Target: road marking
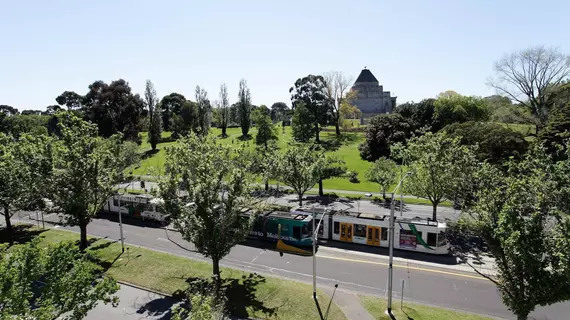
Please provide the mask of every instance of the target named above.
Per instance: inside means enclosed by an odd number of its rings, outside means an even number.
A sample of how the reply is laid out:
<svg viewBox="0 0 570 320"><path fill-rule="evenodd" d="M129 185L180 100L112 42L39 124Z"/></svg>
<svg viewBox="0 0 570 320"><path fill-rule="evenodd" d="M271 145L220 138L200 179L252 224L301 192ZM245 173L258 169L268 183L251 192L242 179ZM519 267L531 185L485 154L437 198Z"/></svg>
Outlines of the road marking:
<svg viewBox="0 0 570 320"><path fill-rule="evenodd" d="M485 280L489 281L489 279L479 276L463 274L461 273L451 272L435 269L426 268L409 266L393 264L393 267L400 268L404 268L421 271L437 273L450 275L462 277L471 278L481 280ZM338 260L352 262L372 264L379 265L388 266L388 263L379 262L363 260L346 258L328 256L324 255L318 255L318 257L322 258Z"/></svg>

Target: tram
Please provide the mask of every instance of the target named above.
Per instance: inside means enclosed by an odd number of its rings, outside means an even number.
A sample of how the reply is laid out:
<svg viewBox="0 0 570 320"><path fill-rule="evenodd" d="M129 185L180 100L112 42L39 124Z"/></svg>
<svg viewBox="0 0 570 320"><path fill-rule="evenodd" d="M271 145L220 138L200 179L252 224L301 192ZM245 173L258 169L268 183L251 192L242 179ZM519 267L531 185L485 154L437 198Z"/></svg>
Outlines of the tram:
<svg viewBox="0 0 570 320"><path fill-rule="evenodd" d="M114 213L119 213L119 211L124 215L128 216L139 217L143 219L147 219L165 223L168 216L164 211L164 202L161 198L156 198L150 195L144 194L137 195L133 194L126 194L124 195L116 195L108 199L104 207L104 210Z"/></svg>
<svg viewBox="0 0 570 320"><path fill-rule="evenodd" d="M323 208L294 208L291 213L314 215L317 222L325 215L318 231L318 239L331 240L380 247L388 247L388 233L390 217L385 215L339 211L329 211L325 213ZM449 245L445 234L446 223L418 218L406 218L396 217L394 231L394 248L396 249L442 255L449 253Z"/></svg>

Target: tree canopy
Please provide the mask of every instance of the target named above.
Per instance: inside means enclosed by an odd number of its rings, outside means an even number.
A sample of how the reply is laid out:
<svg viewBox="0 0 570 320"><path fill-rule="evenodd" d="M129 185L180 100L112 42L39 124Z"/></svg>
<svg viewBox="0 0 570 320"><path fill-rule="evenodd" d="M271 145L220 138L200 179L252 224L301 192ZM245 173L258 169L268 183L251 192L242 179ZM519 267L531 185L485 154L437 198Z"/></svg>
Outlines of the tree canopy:
<svg viewBox="0 0 570 320"><path fill-rule="evenodd" d="M310 75L298 79L290 89L292 105L295 110L301 103L305 107L310 120L314 127L315 141L320 143L320 127L326 126L329 120L332 104L331 100L327 96L327 84L324 78L319 75Z"/></svg>
<svg viewBox="0 0 570 320"><path fill-rule="evenodd" d="M435 109L434 114L434 122L433 126L438 130L450 124L471 121L488 121L491 115L486 99L470 96L464 96L452 91L446 91L448 92L441 93L434 102Z"/></svg>
<svg viewBox="0 0 570 320"><path fill-rule="evenodd" d="M412 135L414 131L412 125L402 115L395 113L396 114L374 116L370 121L367 127L366 134L366 141L359 145L360 155L363 160L374 161L382 157L390 158L391 154L391 147L397 143L405 143Z"/></svg>
<svg viewBox="0 0 570 320"><path fill-rule="evenodd" d="M163 126L165 131L172 131L171 127L172 119L173 115L180 115L182 111L183 106L186 102L186 98L182 95L174 92L170 94L165 96L164 96L160 102L160 104L162 111L162 118Z"/></svg>
<svg viewBox="0 0 570 320"><path fill-rule="evenodd" d="M247 87L247 83L245 79L241 79L239 85L238 99L237 106L237 114L239 117L239 121L241 128L242 132L242 136L246 137L249 135L249 131L251 124L251 113L252 109L251 100L251 96L249 88Z"/></svg>

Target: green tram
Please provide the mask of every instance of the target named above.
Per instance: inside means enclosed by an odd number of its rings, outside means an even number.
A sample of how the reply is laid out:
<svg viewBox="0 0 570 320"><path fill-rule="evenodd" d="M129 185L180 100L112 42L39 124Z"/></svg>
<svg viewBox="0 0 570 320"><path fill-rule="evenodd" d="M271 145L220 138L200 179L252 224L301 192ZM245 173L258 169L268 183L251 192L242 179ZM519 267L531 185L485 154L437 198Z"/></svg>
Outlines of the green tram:
<svg viewBox="0 0 570 320"><path fill-rule="evenodd" d="M260 240L267 242L275 242L277 251L304 255L312 255L312 231L313 225L312 216L307 214L278 211L271 211L258 214L251 230L249 234L249 238ZM247 218L253 212L247 211L242 214Z"/></svg>

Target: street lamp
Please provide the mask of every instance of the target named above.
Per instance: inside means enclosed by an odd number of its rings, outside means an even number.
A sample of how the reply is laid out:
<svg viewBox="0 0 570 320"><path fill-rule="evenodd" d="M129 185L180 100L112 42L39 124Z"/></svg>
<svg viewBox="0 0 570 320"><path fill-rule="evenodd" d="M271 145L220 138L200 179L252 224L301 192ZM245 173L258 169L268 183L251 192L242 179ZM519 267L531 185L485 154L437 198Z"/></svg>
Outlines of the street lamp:
<svg viewBox="0 0 570 320"><path fill-rule="evenodd" d="M394 241L395 209L395 203L394 198L397 191L401 186L405 178L411 175L411 172L407 172L402 178L392 193L391 201L390 206L390 213L389 236L389 262L388 285L388 298L387 309L386 313L392 317L392 293L393 271L393 259Z"/></svg>
<svg viewBox="0 0 570 320"><path fill-rule="evenodd" d="M121 194L122 193L118 192L118 204L119 218L120 232L120 236L122 253L124 253L125 250L124 245L123 228L122 221L121 200ZM125 186L125 190L128 190L128 187L135 181L132 181Z"/></svg>

